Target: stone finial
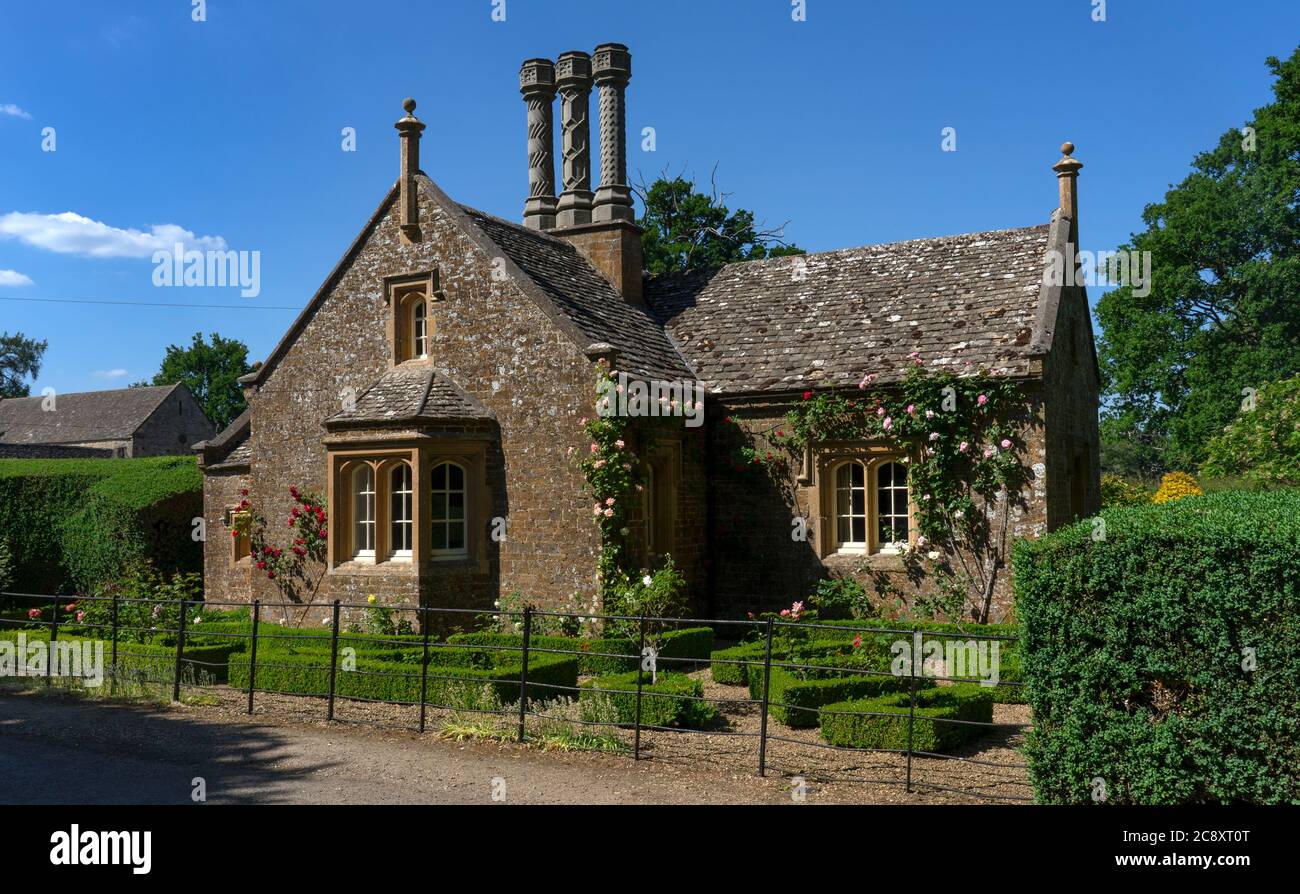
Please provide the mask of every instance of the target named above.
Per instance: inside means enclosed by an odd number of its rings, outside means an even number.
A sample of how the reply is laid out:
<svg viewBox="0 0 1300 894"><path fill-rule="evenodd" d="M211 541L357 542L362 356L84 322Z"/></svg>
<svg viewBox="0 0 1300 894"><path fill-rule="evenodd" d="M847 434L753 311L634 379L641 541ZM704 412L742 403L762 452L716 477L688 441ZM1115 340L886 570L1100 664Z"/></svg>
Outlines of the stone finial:
<svg viewBox="0 0 1300 894"><path fill-rule="evenodd" d="M1053 170L1057 171L1061 213L1072 221L1072 230L1077 238L1078 207L1077 184L1078 172L1084 165L1072 157L1075 147L1072 142L1067 141L1061 145L1062 158L1053 165Z"/></svg>
<svg viewBox="0 0 1300 894"><path fill-rule="evenodd" d="M555 66L548 59L531 59L524 62L520 71L520 89L527 107L527 148L529 168L529 195L524 207L524 224L535 229L550 229L556 226L557 201L555 190L553 150L553 104L556 93Z"/></svg>
<svg viewBox="0 0 1300 894"><path fill-rule="evenodd" d="M590 55L580 51L570 51L560 55L555 67L556 83L561 100L562 149L561 153L563 190L558 201L557 223L560 228L590 222L593 197L591 190L590 154L589 101L592 83Z"/></svg>
<svg viewBox="0 0 1300 894"><path fill-rule="evenodd" d="M394 124L399 133L400 153L399 206L400 228L404 238L412 242L418 242L420 238L418 192L415 179L420 170L419 147L421 135L426 126L414 116L416 104L414 99L408 97L402 102L406 115Z"/></svg>
<svg viewBox="0 0 1300 894"><path fill-rule="evenodd" d="M634 220L634 215L631 191L627 184L627 172L625 89L631 77L631 57L626 46L618 43L606 43L597 47L593 56L593 80L599 92L600 159L601 163L600 185L595 194L593 219L597 221L622 220Z"/></svg>

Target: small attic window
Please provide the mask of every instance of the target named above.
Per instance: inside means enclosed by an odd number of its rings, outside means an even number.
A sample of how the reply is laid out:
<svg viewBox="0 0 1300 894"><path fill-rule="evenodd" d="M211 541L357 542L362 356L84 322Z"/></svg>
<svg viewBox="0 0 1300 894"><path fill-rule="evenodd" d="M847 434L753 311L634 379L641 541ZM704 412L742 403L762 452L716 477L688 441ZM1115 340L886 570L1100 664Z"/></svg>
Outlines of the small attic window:
<svg viewBox="0 0 1300 894"><path fill-rule="evenodd" d="M396 364L429 357L433 337L436 330L432 304L443 297L438 288L436 271L386 279L386 302L389 308L388 330L390 338L392 362Z"/></svg>

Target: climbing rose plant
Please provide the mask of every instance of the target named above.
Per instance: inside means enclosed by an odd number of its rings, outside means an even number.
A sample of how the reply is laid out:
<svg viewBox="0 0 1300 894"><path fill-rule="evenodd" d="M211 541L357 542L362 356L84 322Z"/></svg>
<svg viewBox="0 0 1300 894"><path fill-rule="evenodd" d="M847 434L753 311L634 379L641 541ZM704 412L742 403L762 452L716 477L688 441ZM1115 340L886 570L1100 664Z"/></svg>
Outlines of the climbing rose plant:
<svg viewBox="0 0 1300 894"><path fill-rule="evenodd" d="M250 542L250 555L256 568L272 581L289 600L302 603L304 594L300 591L305 587L308 595L314 597L320 578L313 581L308 574L308 563L323 564L327 558L328 518L323 499L309 491L301 491L294 485L288 489L294 503L285 522L294 534L287 549L272 545L268 538L269 525L261 512L252 507L246 489L241 491L241 502L237 508L232 536L247 534Z"/></svg>
<svg viewBox="0 0 1300 894"><path fill-rule="evenodd" d="M908 482L916 512L918 534L915 543L941 578L937 584L945 602L935 607L955 616L968 606L975 621L988 622L995 589L1008 560L1010 515L1028 477L1017 422L1024 414L1024 400L1017 385L1009 379L980 371L960 375L950 370L928 371L919 353L915 352L901 380L888 387L877 385L877 374L869 373L861 380L857 394L806 391L780 427L767 434L768 442L794 455L813 442L881 440L907 452L901 461L908 467ZM908 561L921 564L920 556L910 555Z"/></svg>

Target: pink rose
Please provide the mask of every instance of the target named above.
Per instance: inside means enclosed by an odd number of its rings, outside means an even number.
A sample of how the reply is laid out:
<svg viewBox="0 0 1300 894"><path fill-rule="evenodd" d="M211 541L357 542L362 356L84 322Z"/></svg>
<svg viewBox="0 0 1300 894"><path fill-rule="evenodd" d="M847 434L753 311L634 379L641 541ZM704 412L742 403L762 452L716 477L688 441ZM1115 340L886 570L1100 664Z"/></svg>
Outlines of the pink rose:
<svg viewBox="0 0 1300 894"><path fill-rule="evenodd" d="M980 394L977 398L977 404L980 406L984 406L988 400L985 394Z"/></svg>
<svg viewBox="0 0 1300 894"><path fill-rule="evenodd" d="M964 453L968 451L969 445L967 441L962 441L959 445L959 451Z"/></svg>
<svg viewBox="0 0 1300 894"><path fill-rule="evenodd" d="M1012 442L1008 439L1003 439L1000 446L1004 449L1010 449L1012 446Z"/></svg>

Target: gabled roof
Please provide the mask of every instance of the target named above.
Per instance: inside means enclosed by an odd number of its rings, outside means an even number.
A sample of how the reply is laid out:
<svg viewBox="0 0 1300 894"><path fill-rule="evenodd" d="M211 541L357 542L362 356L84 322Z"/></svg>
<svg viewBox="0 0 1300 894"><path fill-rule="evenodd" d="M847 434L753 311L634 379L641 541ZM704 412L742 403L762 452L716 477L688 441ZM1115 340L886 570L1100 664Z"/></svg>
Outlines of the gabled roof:
<svg viewBox="0 0 1300 894"><path fill-rule="evenodd" d="M1007 375L1028 375L1032 359L1050 347L1050 330L1044 343L1040 313L1050 225L917 240L792 257L735 263L713 270L660 277L646 282L645 295L706 387L715 392L741 393L855 385L870 371L884 383L901 376L915 350L930 367L983 368Z"/></svg>
<svg viewBox="0 0 1300 894"><path fill-rule="evenodd" d="M414 362L395 367L358 395L354 407L339 412L325 420L325 427L331 430L379 425L453 421L488 421L496 417L476 399L424 363Z"/></svg>
<svg viewBox="0 0 1300 894"><path fill-rule="evenodd" d="M568 242L463 206L450 199L427 175L420 173L416 179L425 195L490 258L502 258L515 284L545 312L582 352L594 343L607 342L619 351L618 367L636 375L664 379L678 379L691 376L690 370L652 314L646 308L628 303ZM310 301L260 367L239 380L246 384L260 382L282 358L396 199L399 191L395 184Z"/></svg>
<svg viewBox="0 0 1300 894"><path fill-rule="evenodd" d="M563 240L461 205L465 213L546 296L566 319L582 331L584 342L578 347L604 342L618 350L617 365L620 370L654 379L669 381L695 378L649 308L627 302L614 287L587 262L574 246Z"/></svg>
<svg viewBox="0 0 1300 894"><path fill-rule="evenodd" d="M69 444L104 441L128 440L175 389L185 387L178 384L55 395L53 410L44 409L45 398L41 396L0 400L0 443L29 444Z"/></svg>

